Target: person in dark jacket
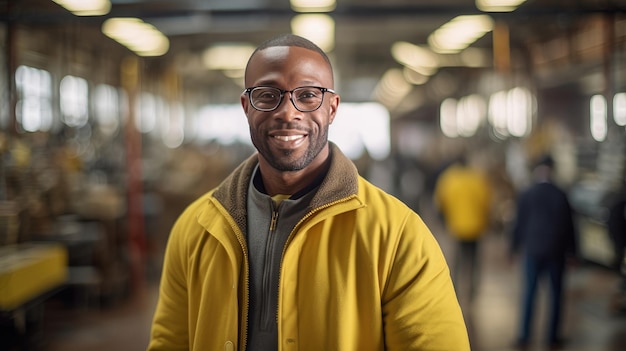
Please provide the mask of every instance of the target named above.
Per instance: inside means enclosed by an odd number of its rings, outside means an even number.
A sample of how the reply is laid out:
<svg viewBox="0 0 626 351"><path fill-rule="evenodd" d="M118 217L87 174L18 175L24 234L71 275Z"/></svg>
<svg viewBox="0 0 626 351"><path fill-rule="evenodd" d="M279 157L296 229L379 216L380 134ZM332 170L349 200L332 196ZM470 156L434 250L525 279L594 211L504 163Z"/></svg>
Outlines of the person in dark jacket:
<svg viewBox="0 0 626 351"><path fill-rule="evenodd" d="M619 271L624 263L626 247L626 191L621 190L609 207L609 213L607 221L607 229L613 243L615 252L615 266Z"/></svg>
<svg viewBox="0 0 626 351"><path fill-rule="evenodd" d="M523 348L529 343L531 335L534 308L537 292L538 281L546 276L550 282L550 309L548 313L549 321L547 325L547 342L553 347L558 347L562 342L560 335L560 325L563 302L563 291L566 262L569 256L574 257L577 250L575 229L572 210L565 192L552 182L552 173L554 166L554 162L551 156L543 156L535 166L534 170L535 183L519 195L517 206L517 211L513 229L510 251L513 257L520 256L523 269L523 287L521 317L518 339L518 345Z"/></svg>
<svg viewBox="0 0 626 351"><path fill-rule="evenodd" d="M626 192L623 188L613 199L608 209L607 229L613 244L615 256L614 266L621 276L621 281L618 288L617 294L614 298L612 304L613 312L622 314L626 312Z"/></svg>

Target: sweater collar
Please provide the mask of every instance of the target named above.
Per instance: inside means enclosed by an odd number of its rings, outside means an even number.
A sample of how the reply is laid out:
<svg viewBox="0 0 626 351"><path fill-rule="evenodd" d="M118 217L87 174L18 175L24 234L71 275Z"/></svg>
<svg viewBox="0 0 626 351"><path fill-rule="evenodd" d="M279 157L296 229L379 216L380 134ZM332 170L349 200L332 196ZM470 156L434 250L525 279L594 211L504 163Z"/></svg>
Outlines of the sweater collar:
<svg viewBox="0 0 626 351"><path fill-rule="evenodd" d="M298 199L302 197L320 185L326 176L327 172L321 174L311 183L302 189L292 194L288 194L290 199ZM253 185L255 189L264 194L267 194L262 178L262 174L259 166L257 165L254 170L252 178Z"/></svg>
<svg viewBox="0 0 626 351"><path fill-rule="evenodd" d="M340 149L333 143L329 141L330 151L330 165L328 171L322 179L316 194L313 197L309 205L311 210L358 193L358 173L356 168L350 159L342 153ZM216 189L213 196L217 201L221 203L237 223L244 233L246 225L246 201L248 194L248 188L255 168L258 164L258 154L255 153L237 167Z"/></svg>

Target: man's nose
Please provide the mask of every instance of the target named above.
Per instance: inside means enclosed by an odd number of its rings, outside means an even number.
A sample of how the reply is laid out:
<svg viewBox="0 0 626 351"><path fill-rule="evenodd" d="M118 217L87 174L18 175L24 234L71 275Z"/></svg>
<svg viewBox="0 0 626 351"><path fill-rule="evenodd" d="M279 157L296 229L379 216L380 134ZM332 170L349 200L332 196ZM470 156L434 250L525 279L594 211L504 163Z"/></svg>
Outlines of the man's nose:
<svg viewBox="0 0 626 351"><path fill-rule="evenodd" d="M292 98L292 92L285 92L282 103L278 106L277 111L276 117L282 119L287 120L298 119L302 117L302 112L297 109L294 102Z"/></svg>

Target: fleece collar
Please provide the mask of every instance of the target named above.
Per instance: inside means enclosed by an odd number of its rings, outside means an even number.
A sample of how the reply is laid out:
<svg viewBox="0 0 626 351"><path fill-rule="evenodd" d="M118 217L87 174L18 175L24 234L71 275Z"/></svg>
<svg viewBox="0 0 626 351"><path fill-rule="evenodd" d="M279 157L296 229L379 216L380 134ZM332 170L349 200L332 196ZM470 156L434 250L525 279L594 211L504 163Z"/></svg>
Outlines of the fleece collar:
<svg viewBox="0 0 626 351"><path fill-rule="evenodd" d="M358 173L356 168L350 159L344 155L338 147L330 141L330 155L331 161L328 172L322 182L317 192L310 202L307 212L314 209L358 193ZM246 203L248 192L248 186L251 180L255 168L258 163L258 154L254 154L237 167L215 190L213 197L222 204L233 218L241 230L245 233L247 220L246 207Z"/></svg>

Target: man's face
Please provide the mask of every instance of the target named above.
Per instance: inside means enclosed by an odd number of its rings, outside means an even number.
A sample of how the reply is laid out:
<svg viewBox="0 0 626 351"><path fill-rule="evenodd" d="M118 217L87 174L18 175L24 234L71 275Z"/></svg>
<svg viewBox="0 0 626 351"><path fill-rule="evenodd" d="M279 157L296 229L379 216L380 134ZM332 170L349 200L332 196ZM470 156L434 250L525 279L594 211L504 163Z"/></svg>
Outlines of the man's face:
<svg viewBox="0 0 626 351"><path fill-rule="evenodd" d="M252 141L264 161L277 170L286 172L302 170L315 161L322 162L320 152L327 147L328 129L334 118L339 101L339 96L325 92L323 102L319 109L309 112L299 112L290 101L290 93L285 93L282 102L275 110L267 112L258 111L251 105L247 94L242 95L241 102L248 120ZM246 87L267 86L274 87L284 90L292 90L299 87L310 86L333 88L332 72L328 64L318 52L298 47L270 47L256 53L249 63L246 75Z"/></svg>

